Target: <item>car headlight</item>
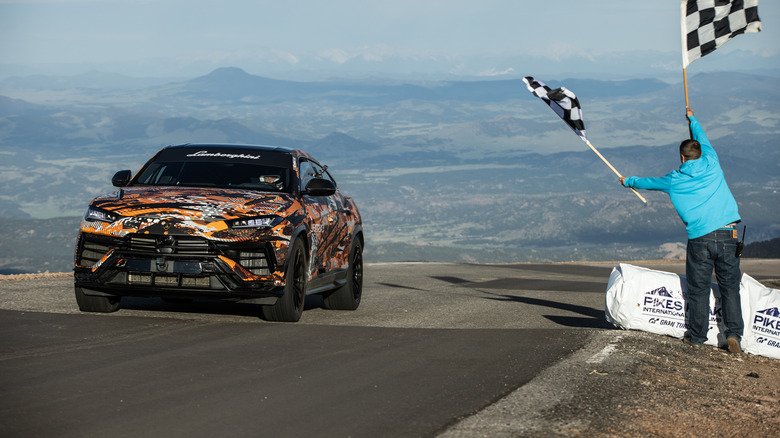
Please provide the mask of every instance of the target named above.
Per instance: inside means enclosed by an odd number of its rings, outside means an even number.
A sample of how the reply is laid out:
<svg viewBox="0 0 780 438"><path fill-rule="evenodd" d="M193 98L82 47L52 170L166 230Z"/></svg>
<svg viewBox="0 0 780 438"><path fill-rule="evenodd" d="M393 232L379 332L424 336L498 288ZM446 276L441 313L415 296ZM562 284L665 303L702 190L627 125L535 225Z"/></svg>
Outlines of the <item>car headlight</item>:
<svg viewBox="0 0 780 438"><path fill-rule="evenodd" d="M263 216L251 218L237 219L229 222L229 226L232 228L271 228L282 222L283 217L272 215L267 216Z"/></svg>
<svg viewBox="0 0 780 438"><path fill-rule="evenodd" d="M92 206L89 206L85 214L84 219L88 221L94 221L107 222L109 223L114 222L120 219L120 216Z"/></svg>

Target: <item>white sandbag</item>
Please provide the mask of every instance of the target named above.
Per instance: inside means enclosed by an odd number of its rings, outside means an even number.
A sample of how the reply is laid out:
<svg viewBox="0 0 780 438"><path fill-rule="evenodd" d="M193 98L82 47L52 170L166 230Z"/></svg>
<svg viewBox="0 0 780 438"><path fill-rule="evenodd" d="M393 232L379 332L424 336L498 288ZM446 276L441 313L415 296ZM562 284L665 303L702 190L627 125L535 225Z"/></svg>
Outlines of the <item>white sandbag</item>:
<svg viewBox="0 0 780 438"><path fill-rule="evenodd" d="M622 329L632 329L678 337L685 331L685 316L681 285L681 281L678 275L666 272L656 271L627 264L620 264L612 270L607 287L606 298L606 309L605 314L607 321Z"/></svg>
<svg viewBox="0 0 780 438"><path fill-rule="evenodd" d="M627 264L621 264L613 269L608 283L606 297L606 320L620 328L639 330L682 338L687 329L684 294L687 288L685 277L677 274L644 268ZM710 314L710 328L707 343L717 346L717 330L711 330L718 325L714 316L715 298L711 293ZM717 292L717 285L712 286Z"/></svg>
<svg viewBox="0 0 780 438"><path fill-rule="evenodd" d="M652 270L627 264L621 264L613 269L607 287L605 313L607 321L622 329L633 329L682 338L687 331L686 304L687 285L685 276L667 272ZM740 286L740 294L743 318L745 327L741 344L744 352L780 359L780 291L763 286L748 275L742 274ZM722 322L718 284L712 283L710 298L710 321L706 345L721 346L725 344L725 328Z"/></svg>
<svg viewBox="0 0 780 438"><path fill-rule="evenodd" d="M740 285L741 289L743 308L743 314L747 314L744 320L745 328L741 344L744 351L753 354L780 359L780 290L766 287L747 275L743 274Z"/></svg>

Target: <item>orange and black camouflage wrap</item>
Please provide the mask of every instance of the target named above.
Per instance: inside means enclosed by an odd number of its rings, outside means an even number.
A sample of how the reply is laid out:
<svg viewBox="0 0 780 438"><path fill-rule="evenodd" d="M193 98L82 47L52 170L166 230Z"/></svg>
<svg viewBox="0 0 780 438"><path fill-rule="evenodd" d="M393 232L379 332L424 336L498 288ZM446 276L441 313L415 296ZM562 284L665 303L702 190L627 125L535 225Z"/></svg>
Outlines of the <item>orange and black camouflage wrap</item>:
<svg viewBox="0 0 780 438"><path fill-rule="evenodd" d="M96 288L110 293L112 281L100 270L106 270L106 264L111 261L112 269L129 271L124 274L126 285L130 284L131 263L140 266L139 261L127 262L133 259L132 251L126 249L128 243L147 238L150 244L168 241L178 243L196 241L211 248L236 248L218 254L209 248L210 260L182 256L173 260L182 263L200 263L200 270L207 264L213 264L231 275L231 288L252 292L245 296L255 296L257 292L276 294L284 285L288 253L294 239L303 238L308 250L309 280L333 271L347 269L349 257L348 252L352 239L361 238L362 224L359 212L353 200L337 191L333 196L306 196L299 193L271 193L239 189L160 186L131 186L95 198L89 206L111 215L112 222L82 219L75 263L76 281L86 287L96 287L95 282L105 281ZM259 248L266 256L267 272L253 272L229 254L242 254ZM269 227L231 227L235 221L258 217L277 217L278 222ZM293 164L300 158L312 159L302 151L291 151ZM96 252L92 260L86 261L85 253ZM158 255L158 259L174 256L164 253ZM107 243L89 244L94 239ZM111 247L111 242L117 242L117 248Z"/></svg>

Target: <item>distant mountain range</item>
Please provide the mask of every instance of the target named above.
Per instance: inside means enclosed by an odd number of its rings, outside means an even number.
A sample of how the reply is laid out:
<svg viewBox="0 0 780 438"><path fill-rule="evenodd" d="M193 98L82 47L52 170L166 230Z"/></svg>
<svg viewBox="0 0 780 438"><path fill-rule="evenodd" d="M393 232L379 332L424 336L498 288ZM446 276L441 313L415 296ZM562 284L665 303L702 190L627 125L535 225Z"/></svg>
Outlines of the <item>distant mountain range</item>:
<svg viewBox="0 0 780 438"><path fill-rule="evenodd" d="M306 82L272 79L248 74L240 68L226 67L217 69L207 75L188 80L171 82L160 79L134 80L127 78L133 85L109 87L112 80L120 81L115 75L87 74L69 78L47 76L13 77L0 80L0 92L13 94L36 90L70 92L63 100L78 96L80 90L87 96L98 96L102 98L113 89L116 93L142 95L154 92L156 98L201 99L218 101L223 105L240 103L240 99L256 99L252 102L276 101L281 102L303 99L351 101L373 106L410 99L428 101L500 102L513 99L532 100L521 78L456 81L449 80L430 82L403 82L379 79L354 81L336 80ZM679 92L679 84L671 84L654 78L620 80L570 79L556 80L552 78L536 77L553 87L564 85L586 99L597 99L638 96L670 89L671 94ZM724 80L731 84L728 91L739 93L758 91L755 86L766 86L766 80L773 77L721 72L697 75L691 82L692 91L712 89L713 85L723 85ZM763 88L763 93L778 94L777 87ZM6 110L14 101L4 100L1 107ZM57 96L53 95L51 101L57 102Z"/></svg>
<svg viewBox="0 0 780 438"><path fill-rule="evenodd" d="M190 80L116 86L104 78L92 87L81 87L65 78L10 78L0 81L0 216L28 219L34 236L50 236L48 218L81 216L90 198L111 190L109 179L117 169L138 169L152 154L167 144L194 142L269 144L305 148L330 167L343 189L354 196L367 223L366 260L531 261L677 257L684 238L683 227L665 195L649 192L647 207L617 183L617 178L541 101L530 94L521 79L463 81L404 81L380 79L317 81L290 81L253 76L238 68L222 68ZM719 72L689 76L691 104L716 147L748 228L747 242L768 240L780 236L780 106L780 88L775 77L752 74ZM680 165L675 148L687 134L681 84L646 78L619 81L538 77L553 87L564 85L577 93L583 106L589 139L624 175L660 176ZM16 266L9 246L20 242L0 235L1 268Z"/></svg>
<svg viewBox="0 0 780 438"><path fill-rule="evenodd" d="M526 90L522 79L469 81L444 81L431 84L332 81L312 82L299 82L271 79L250 75L238 68L220 68L205 76L159 88L161 94L198 99L213 99L221 102L248 99L253 102L274 101L292 101L308 99L333 101L346 104L351 103L374 106L412 99L426 101L502 102L520 97L530 99L529 95L520 92ZM596 95L608 98L634 96L655 92L668 88L668 84L656 79L638 79L622 81L603 81L580 79L566 81L570 89L584 90L586 94ZM558 86L554 80L551 85Z"/></svg>
<svg viewBox="0 0 780 438"><path fill-rule="evenodd" d="M548 116L520 79L480 81L449 81L410 83L383 80L296 82L271 79L250 75L238 68L221 68L201 77L139 89L93 88L62 88L52 93L44 84L36 90L34 81L19 89L19 79L0 80L0 112L6 130L0 139L4 145L35 146L52 138L58 144L88 145L92 142L166 143L189 139L195 133L206 135L205 141L275 142L305 144L339 132L367 142L386 144L440 144L451 150L469 148L478 143L492 149L549 152L581 149L560 127L560 121ZM651 78L620 81L538 78L553 87L564 85L575 92L581 100L592 141L604 147L666 144L686 131L680 120L682 88L679 83L670 84ZM697 115L717 126L716 135L738 132L772 132L780 87L775 86L776 78L735 73L709 73L690 77L690 96Z"/></svg>
<svg viewBox="0 0 780 438"><path fill-rule="evenodd" d="M319 52L282 53L277 51L257 49L232 58L230 65L238 65L250 72L260 72L269 77L302 81L320 81L324 79L341 78L352 81L367 78L388 78L405 81L475 80L539 74L549 77L583 77L613 80L634 77L655 77L678 80L680 73L680 51L630 50L624 52L576 51L565 51L557 53L521 54L499 53L488 49L476 54L462 55L424 51L398 51L382 45L370 47L366 46L343 51L337 50L330 54ZM225 57L217 59L153 59L95 64L76 63L30 67L7 64L0 60L0 78L13 77L18 83L42 79L41 71L56 72L61 76L49 76L50 87L61 87L66 81L81 88L140 88L182 77L182 72L209 72L223 66ZM716 57L706 57L698 61L691 72L714 71L725 70L777 75L779 54L762 52L758 57L756 51L736 50L732 46L727 50L720 50ZM528 48L527 41L520 43L519 49Z"/></svg>

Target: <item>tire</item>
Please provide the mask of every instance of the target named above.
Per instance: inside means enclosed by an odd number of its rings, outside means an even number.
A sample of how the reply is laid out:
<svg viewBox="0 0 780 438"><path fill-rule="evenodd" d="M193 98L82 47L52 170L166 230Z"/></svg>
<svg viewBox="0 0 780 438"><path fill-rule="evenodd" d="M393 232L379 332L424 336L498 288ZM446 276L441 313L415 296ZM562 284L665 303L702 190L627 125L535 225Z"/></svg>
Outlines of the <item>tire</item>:
<svg viewBox="0 0 780 438"><path fill-rule="evenodd" d="M119 296L113 297L98 296L86 295L81 287L75 286L75 295L78 306L81 311L86 312L111 313L118 310L121 299Z"/></svg>
<svg viewBox="0 0 780 438"><path fill-rule="evenodd" d="M288 262L285 278L286 280L283 294L274 305L266 306L262 306L262 313L265 320L278 322L295 322L299 321L303 311L305 303L305 299L307 270L306 253L304 245L301 239L296 239L293 245Z"/></svg>
<svg viewBox="0 0 780 438"><path fill-rule="evenodd" d="M334 310L356 310L360 303L362 297L363 275L363 267L362 248L359 240L354 240L350 248L349 257L349 264L347 272L347 282L342 286L336 289L328 295L324 297L324 304L327 309Z"/></svg>

